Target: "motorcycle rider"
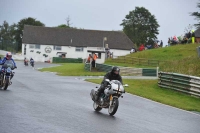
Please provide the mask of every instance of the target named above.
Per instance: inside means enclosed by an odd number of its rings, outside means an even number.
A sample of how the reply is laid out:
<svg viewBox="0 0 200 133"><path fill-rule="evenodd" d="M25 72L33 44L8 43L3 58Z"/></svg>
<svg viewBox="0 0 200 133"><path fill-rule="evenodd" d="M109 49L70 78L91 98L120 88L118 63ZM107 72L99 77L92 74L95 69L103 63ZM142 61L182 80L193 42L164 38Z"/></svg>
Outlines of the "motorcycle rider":
<svg viewBox="0 0 200 133"><path fill-rule="evenodd" d="M32 57L31 56L30 63L34 63L34 61Z"/></svg>
<svg viewBox="0 0 200 133"><path fill-rule="evenodd" d="M6 57L5 57L1 60L0 61L0 65L3 65L7 60L11 60L13 62L14 66L13 70L15 68L17 68L15 61L12 59L12 55L11 52L7 52L9 53L6 53ZM1 75L2 70L6 69L2 66L0 72ZM11 75L11 80L13 76L14 75Z"/></svg>
<svg viewBox="0 0 200 133"><path fill-rule="evenodd" d="M34 62L33 58L31 56L30 61L30 62L33 61Z"/></svg>
<svg viewBox="0 0 200 133"><path fill-rule="evenodd" d="M28 61L25 56L24 61L24 63L25 67L27 62L28 64Z"/></svg>
<svg viewBox="0 0 200 133"><path fill-rule="evenodd" d="M111 71L112 72L109 72L105 75L100 87L97 92L97 95L95 100L98 101L99 98L102 92L103 93L105 89L105 88L108 84L107 80L106 82L105 79L109 79L111 81L112 80L116 80L120 81L123 86L122 78L119 74L120 70L118 67L114 66Z"/></svg>

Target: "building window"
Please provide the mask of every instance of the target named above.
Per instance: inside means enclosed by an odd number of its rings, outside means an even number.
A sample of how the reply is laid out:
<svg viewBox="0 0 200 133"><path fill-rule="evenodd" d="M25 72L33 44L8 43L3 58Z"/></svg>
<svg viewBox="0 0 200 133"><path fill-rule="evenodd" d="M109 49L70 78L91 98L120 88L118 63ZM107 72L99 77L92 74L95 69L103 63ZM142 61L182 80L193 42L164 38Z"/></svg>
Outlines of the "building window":
<svg viewBox="0 0 200 133"><path fill-rule="evenodd" d="M75 51L79 51L80 52L84 51L84 47L76 47Z"/></svg>
<svg viewBox="0 0 200 133"><path fill-rule="evenodd" d="M62 50L61 46L54 46L54 50Z"/></svg>
<svg viewBox="0 0 200 133"><path fill-rule="evenodd" d="M29 48L32 49L36 48L35 47L35 45L29 44Z"/></svg>
<svg viewBox="0 0 200 133"><path fill-rule="evenodd" d="M37 45L36 43L35 48L36 49L40 49L40 45Z"/></svg>
<svg viewBox="0 0 200 133"><path fill-rule="evenodd" d="M101 53L98 53L98 59L101 59Z"/></svg>

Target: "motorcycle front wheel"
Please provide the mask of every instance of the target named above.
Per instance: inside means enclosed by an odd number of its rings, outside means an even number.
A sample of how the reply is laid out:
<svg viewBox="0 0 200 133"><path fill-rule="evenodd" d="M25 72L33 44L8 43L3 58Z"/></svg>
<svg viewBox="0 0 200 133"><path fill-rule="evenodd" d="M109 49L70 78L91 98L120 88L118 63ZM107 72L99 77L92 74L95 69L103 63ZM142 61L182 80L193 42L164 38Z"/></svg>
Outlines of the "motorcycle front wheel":
<svg viewBox="0 0 200 133"><path fill-rule="evenodd" d="M114 98L113 100L113 104L109 106L108 111L108 113L112 116L116 113L119 105L119 102L117 98Z"/></svg>
<svg viewBox="0 0 200 133"><path fill-rule="evenodd" d="M98 111L102 110L101 106L100 108L99 105L95 102L94 101L93 106L94 110L100 112Z"/></svg>
<svg viewBox="0 0 200 133"><path fill-rule="evenodd" d="M9 82L9 79L6 79L6 81L5 85L3 89L6 90L7 90Z"/></svg>

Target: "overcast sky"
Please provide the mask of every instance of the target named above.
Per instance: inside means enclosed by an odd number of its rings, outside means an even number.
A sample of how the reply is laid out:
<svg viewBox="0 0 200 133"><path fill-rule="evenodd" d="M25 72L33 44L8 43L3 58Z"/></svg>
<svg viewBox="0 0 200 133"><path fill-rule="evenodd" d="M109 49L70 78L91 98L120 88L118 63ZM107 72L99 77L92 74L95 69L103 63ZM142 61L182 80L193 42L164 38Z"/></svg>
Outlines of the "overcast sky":
<svg viewBox="0 0 200 133"><path fill-rule="evenodd" d="M156 18L160 26L159 31L158 39L164 41L164 45L168 44L167 43L167 38L171 36L177 35L178 36L184 33L184 30L187 25L198 23L189 13L191 12L198 11L197 4L200 1L196 0L0 0L0 23L2 24L5 19L9 24L20 22L19 21L24 18L31 17L35 18L45 24L45 26L50 27L55 26L66 23L66 18L70 15L72 25L71 26L79 28L99 30L122 30L121 22L130 11L134 10L136 6L144 7L150 11Z"/></svg>

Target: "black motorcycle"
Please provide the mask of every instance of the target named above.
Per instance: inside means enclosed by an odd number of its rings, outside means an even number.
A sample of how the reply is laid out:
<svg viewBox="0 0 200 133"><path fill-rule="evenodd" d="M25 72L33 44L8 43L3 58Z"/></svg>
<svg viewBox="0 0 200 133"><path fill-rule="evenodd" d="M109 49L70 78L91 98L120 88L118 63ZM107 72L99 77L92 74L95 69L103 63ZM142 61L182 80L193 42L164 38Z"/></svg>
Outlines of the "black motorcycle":
<svg viewBox="0 0 200 133"><path fill-rule="evenodd" d="M34 60L31 60L30 63L33 68L34 66Z"/></svg>
<svg viewBox="0 0 200 133"><path fill-rule="evenodd" d="M0 88L4 88L2 89L7 90L8 86L12 84L11 80L15 73L11 70L14 70L14 65L12 61L10 59L9 61L7 60L4 64L1 70L0 77Z"/></svg>

